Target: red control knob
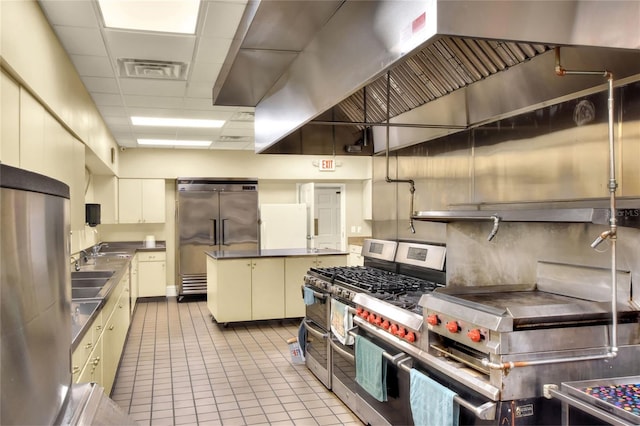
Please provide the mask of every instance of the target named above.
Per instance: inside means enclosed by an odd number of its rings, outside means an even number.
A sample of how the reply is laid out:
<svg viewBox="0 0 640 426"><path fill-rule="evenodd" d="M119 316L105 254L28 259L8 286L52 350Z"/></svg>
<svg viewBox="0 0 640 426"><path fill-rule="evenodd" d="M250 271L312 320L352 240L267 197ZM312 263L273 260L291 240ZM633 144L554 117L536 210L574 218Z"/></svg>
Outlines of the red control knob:
<svg viewBox="0 0 640 426"><path fill-rule="evenodd" d="M390 324L388 320L384 320L381 326L382 326L383 329L388 330L390 326Z"/></svg>
<svg viewBox="0 0 640 426"><path fill-rule="evenodd" d="M398 331L398 325L396 324L392 324L389 329L390 332L395 336Z"/></svg>
<svg viewBox="0 0 640 426"><path fill-rule="evenodd" d="M436 314L432 314L428 316L427 319L428 324L433 325L431 326L436 326L440 324L440 320Z"/></svg>
<svg viewBox="0 0 640 426"><path fill-rule="evenodd" d="M375 320L374 323L379 326L381 325L383 321L382 322L382 317L378 316Z"/></svg>
<svg viewBox="0 0 640 426"><path fill-rule="evenodd" d="M468 337L474 342L480 342L484 337L480 332L480 330L478 329L471 329L467 334Z"/></svg>
<svg viewBox="0 0 640 426"><path fill-rule="evenodd" d="M363 319L367 319L368 315L369 317L369 312L365 310L363 310L363 311L360 315Z"/></svg>
<svg viewBox="0 0 640 426"><path fill-rule="evenodd" d="M397 332L396 335L401 338L403 338L406 334L406 329L404 327L400 327Z"/></svg>
<svg viewBox="0 0 640 426"><path fill-rule="evenodd" d="M370 314L369 315L367 319L369 323L374 323L376 318L376 315L372 313Z"/></svg>
<svg viewBox="0 0 640 426"><path fill-rule="evenodd" d="M409 332L406 336L406 340L412 343L416 341L416 336L414 332Z"/></svg>
<svg viewBox="0 0 640 426"><path fill-rule="evenodd" d="M455 321L451 321L446 324L446 326L447 330L452 333L458 333L460 330L460 328L457 322Z"/></svg>
<svg viewBox="0 0 640 426"><path fill-rule="evenodd" d="M359 307L356 309L356 313L359 317L362 312L363 312L363 308L361 307Z"/></svg>

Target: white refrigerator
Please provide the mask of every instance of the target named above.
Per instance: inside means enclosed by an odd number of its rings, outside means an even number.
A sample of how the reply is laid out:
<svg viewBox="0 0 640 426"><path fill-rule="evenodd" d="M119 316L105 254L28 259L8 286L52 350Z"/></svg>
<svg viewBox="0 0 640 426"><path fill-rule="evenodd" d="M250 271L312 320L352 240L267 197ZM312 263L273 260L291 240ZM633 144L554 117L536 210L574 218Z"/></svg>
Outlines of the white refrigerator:
<svg viewBox="0 0 640 426"><path fill-rule="evenodd" d="M306 204L262 204L260 207L260 245L261 249L280 249L303 248L307 248L307 208Z"/></svg>

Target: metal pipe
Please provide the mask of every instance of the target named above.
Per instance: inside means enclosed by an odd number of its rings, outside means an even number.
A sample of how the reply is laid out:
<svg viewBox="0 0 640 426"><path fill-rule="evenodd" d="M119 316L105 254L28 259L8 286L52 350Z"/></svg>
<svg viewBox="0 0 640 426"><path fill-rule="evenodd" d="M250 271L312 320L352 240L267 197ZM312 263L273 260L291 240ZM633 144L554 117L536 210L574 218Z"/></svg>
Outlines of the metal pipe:
<svg viewBox="0 0 640 426"><path fill-rule="evenodd" d="M558 76L573 75L598 75L607 78L608 86L608 131L609 153L609 177L608 186L610 198L610 207L609 230L601 233L591 245L594 249L604 240L608 238L611 242L611 299L612 321L612 331L610 349L610 353L614 358L618 352L617 341L617 327L618 323L617 306L617 261L616 248L617 234L616 191L617 187L615 163L614 129L613 125L614 113L613 73L607 70L601 71L585 71L567 70L562 67L560 55L560 47L555 47L555 58L556 62L555 71Z"/></svg>
<svg viewBox="0 0 640 426"><path fill-rule="evenodd" d="M617 354L611 351L604 354L596 355L575 356L559 358L553 358L541 360L523 361L515 361L500 363L491 362L488 358L482 359L482 365L491 369L500 370L504 370L525 367L569 362L597 360L602 359L613 359Z"/></svg>
<svg viewBox="0 0 640 426"><path fill-rule="evenodd" d="M408 123L387 123L369 122L365 121L361 122L332 121L320 120L312 120L307 124L322 125L347 126L385 127L393 127L416 128L450 129L460 130L464 130L468 128L467 126L453 125L426 124Z"/></svg>
<svg viewBox="0 0 640 426"><path fill-rule="evenodd" d="M413 215L414 205L415 183L412 179L391 179L389 173L389 142L390 138L389 131L389 125L386 128L386 147L385 151L386 161L386 170L385 181L388 183L408 183L410 186L410 191L411 197L410 201L409 224L409 229L414 235L416 231L415 231ZM390 119L390 70L387 73L386 98L386 122L389 123Z"/></svg>

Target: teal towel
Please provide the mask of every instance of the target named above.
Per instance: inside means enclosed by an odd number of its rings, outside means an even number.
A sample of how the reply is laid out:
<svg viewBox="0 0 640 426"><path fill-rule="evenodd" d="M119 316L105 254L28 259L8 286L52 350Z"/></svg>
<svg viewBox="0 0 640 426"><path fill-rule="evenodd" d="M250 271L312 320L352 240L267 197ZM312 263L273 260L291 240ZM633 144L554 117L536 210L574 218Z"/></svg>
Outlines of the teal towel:
<svg viewBox="0 0 640 426"><path fill-rule="evenodd" d="M410 374L410 405L415 426L457 426L459 423L459 406L454 400L456 393L442 385L415 369L411 369Z"/></svg>
<svg viewBox="0 0 640 426"><path fill-rule="evenodd" d="M304 287L303 298L305 305L311 305L315 303L315 299L313 290L307 287Z"/></svg>
<svg viewBox="0 0 640 426"><path fill-rule="evenodd" d="M358 384L377 400L382 402L387 401L387 396L386 373L387 367L386 362L383 357L384 350L362 336L356 336L355 345L356 380Z"/></svg>

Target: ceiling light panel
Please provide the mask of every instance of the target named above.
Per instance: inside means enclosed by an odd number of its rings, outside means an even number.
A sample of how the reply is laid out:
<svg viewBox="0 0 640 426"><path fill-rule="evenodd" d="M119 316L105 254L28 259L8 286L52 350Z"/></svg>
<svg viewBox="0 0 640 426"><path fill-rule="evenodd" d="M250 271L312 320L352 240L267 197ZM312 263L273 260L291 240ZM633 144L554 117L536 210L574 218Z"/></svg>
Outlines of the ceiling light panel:
<svg viewBox="0 0 640 426"><path fill-rule="evenodd" d="M174 118L150 117L131 117L131 121L133 125L144 126L171 127L181 127L204 128L219 128L223 126L225 122L224 120L196 119Z"/></svg>
<svg viewBox="0 0 640 426"><path fill-rule="evenodd" d="M132 30L189 34L195 34L196 27L200 5L200 0L179 0L175 1L169 0L156 1L150 0L141 1L129 0L98 0L104 21L106 27Z"/></svg>
<svg viewBox="0 0 640 426"><path fill-rule="evenodd" d="M139 145L148 146L166 146L189 147L209 147L213 141L197 140L179 140L157 139L138 139L137 141Z"/></svg>

